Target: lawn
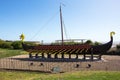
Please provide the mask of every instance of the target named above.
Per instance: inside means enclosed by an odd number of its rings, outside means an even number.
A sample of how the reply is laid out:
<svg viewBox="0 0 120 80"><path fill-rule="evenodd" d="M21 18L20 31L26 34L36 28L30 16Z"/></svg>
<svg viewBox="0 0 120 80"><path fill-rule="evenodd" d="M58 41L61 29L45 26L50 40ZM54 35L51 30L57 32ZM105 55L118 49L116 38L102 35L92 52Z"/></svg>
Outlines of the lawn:
<svg viewBox="0 0 120 80"><path fill-rule="evenodd" d="M27 72L11 71L1 71L0 74L0 80L120 80L120 72L112 71L106 71L108 72L104 71L86 71L70 72L63 73L53 74L47 73L31 72Z"/></svg>
<svg viewBox="0 0 120 80"><path fill-rule="evenodd" d="M22 50L17 50L5 49L1 49L0 47L0 58L8 57L13 56L24 54L28 53Z"/></svg>

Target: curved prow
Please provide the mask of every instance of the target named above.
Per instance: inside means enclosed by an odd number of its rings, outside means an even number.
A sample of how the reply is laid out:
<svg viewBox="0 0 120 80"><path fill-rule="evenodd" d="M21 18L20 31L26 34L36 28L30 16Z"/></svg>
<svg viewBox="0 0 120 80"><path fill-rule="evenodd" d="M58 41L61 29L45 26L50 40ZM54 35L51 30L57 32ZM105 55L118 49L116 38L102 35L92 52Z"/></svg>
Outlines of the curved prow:
<svg viewBox="0 0 120 80"><path fill-rule="evenodd" d="M21 41L23 42L25 38L24 34L22 33L20 36Z"/></svg>
<svg viewBox="0 0 120 80"><path fill-rule="evenodd" d="M115 35L115 32L113 31L111 33L110 31L110 36L112 43L113 41L113 35Z"/></svg>
<svg viewBox="0 0 120 80"><path fill-rule="evenodd" d="M25 37L23 33L20 35L21 43L22 41L22 46L24 50L27 50L27 46L28 45L24 44L24 41Z"/></svg>
<svg viewBox="0 0 120 80"><path fill-rule="evenodd" d="M102 53L106 52L111 48L113 41L113 35L116 33L112 31L111 33L110 31L110 41L107 43L95 46L92 46L93 50L94 55L95 54L98 53Z"/></svg>
<svg viewBox="0 0 120 80"><path fill-rule="evenodd" d="M31 46L24 43L25 36L23 35L25 34L21 34L20 37L22 44L22 46L25 51L29 51L34 49L34 46Z"/></svg>

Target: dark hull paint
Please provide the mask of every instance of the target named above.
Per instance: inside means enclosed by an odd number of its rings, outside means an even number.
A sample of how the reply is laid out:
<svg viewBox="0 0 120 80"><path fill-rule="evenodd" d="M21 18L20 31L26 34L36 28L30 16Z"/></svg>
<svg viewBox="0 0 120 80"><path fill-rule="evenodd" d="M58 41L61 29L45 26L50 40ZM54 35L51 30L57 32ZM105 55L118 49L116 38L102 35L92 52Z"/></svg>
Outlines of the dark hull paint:
<svg viewBox="0 0 120 80"><path fill-rule="evenodd" d="M111 37L111 40L107 43L95 46L92 46L93 50L93 54L100 53L102 54L107 52L111 47L113 42L113 37Z"/></svg>
<svg viewBox="0 0 120 80"><path fill-rule="evenodd" d="M102 54L106 52L111 48L113 41L113 37L111 37L111 40L107 43L95 46L90 45L86 44L74 45L43 45L33 46L29 46L26 44L22 43L23 49L29 52L37 52L48 51L50 53L61 53L76 54L91 54L91 52L94 54Z"/></svg>

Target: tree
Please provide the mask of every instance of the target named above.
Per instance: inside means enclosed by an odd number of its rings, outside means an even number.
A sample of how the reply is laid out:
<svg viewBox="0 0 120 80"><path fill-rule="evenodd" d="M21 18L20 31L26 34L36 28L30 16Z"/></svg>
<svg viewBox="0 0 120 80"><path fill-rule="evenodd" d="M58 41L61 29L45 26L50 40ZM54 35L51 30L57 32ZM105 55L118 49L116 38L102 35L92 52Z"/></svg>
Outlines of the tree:
<svg viewBox="0 0 120 80"><path fill-rule="evenodd" d="M84 43L87 44L92 45L94 43L90 40L88 40Z"/></svg>

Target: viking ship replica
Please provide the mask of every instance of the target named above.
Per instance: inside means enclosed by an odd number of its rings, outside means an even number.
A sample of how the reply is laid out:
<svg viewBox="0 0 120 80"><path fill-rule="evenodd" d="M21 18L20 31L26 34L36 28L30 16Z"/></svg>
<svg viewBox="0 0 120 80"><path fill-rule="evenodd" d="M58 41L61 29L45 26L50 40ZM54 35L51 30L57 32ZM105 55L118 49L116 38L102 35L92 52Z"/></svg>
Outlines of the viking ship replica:
<svg viewBox="0 0 120 80"><path fill-rule="evenodd" d="M61 36L62 38L61 42L62 40L61 44L55 45L46 45L44 44L35 46L31 46L23 42L24 38L24 36L25 35L21 34L20 38L22 41L22 46L24 50L29 52L29 57L32 58L33 58L33 55L32 53L35 53L35 56L34 57L37 58L43 58L41 59L47 58L48 60L48 58L59 59L57 58L65 59L65 55L67 54L68 55L68 59L72 59L73 58L72 55L76 56L75 57L74 59L79 59L79 55L80 55L84 56L82 58L82 60L86 60L88 59L87 56L90 55L89 58L90 60L94 60L94 58L97 54L97 59L101 60L101 55L102 57L103 53L105 53L111 48L113 41L113 36L115 33L116 32L111 32L110 35L110 41L104 44L97 45L81 44L75 44L71 45L67 44L67 45L64 44L63 33L63 29L62 16L61 5L60 8L60 14L61 30ZM61 54L61 57L58 57L58 55L60 56ZM38 54L40 55L42 56L38 56ZM54 57L51 56L54 55ZM47 57L46 56L47 54Z"/></svg>

